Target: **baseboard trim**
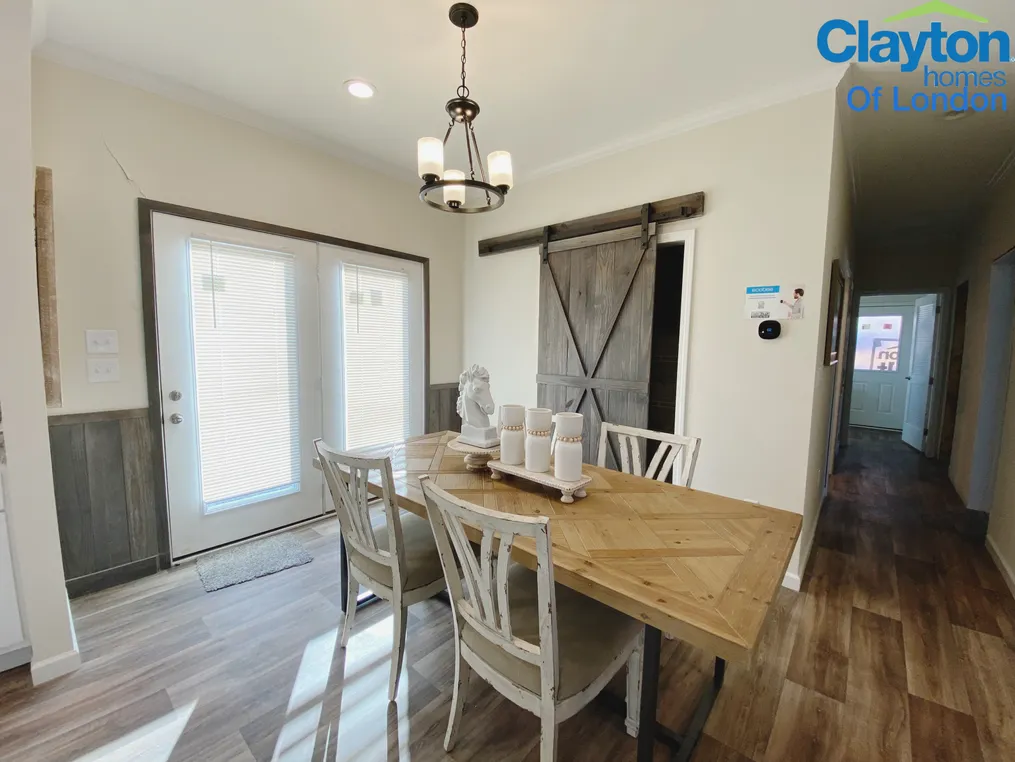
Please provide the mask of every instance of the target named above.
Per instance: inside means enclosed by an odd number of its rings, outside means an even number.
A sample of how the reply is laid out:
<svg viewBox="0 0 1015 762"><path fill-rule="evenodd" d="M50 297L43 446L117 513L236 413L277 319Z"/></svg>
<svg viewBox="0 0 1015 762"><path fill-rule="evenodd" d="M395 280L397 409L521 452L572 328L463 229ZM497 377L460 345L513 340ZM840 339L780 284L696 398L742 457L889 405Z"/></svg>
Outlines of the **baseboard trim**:
<svg viewBox="0 0 1015 762"><path fill-rule="evenodd" d="M809 536L805 539L801 537L801 551L797 571L788 570L784 576L782 586L794 591L799 592L802 588L803 578L809 562L815 539L817 526L828 496L820 502L818 515L812 525L812 529Z"/></svg>
<svg viewBox="0 0 1015 762"><path fill-rule="evenodd" d="M44 660L33 661L31 667L32 680L34 685L38 685L66 675L78 669L82 663L79 650L75 649Z"/></svg>
<svg viewBox="0 0 1015 762"><path fill-rule="evenodd" d="M27 642L23 642L0 652L0 672L4 672L30 663L32 659L32 648Z"/></svg>
<svg viewBox="0 0 1015 762"><path fill-rule="evenodd" d="M66 586L69 598L75 598L152 575L159 571L159 561L157 555L146 559L139 560L84 576L71 579L66 581Z"/></svg>
<svg viewBox="0 0 1015 762"><path fill-rule="evenodd" d="M989 533L986 538L986 547L991 557L997 566L1011 594L1015 597L1015 572L1004 558L995 544Z"/></svg>

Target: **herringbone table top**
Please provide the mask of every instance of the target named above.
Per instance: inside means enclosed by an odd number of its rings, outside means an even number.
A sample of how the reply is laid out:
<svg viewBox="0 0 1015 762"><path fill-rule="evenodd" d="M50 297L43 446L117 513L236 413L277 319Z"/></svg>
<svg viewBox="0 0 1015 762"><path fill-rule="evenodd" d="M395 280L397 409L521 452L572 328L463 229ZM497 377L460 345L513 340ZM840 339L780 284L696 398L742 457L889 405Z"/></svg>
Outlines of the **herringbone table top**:
<svg viewBox="0 0 1015 762"><path fill-rule="evenodd" d="M801 525L800 515L587 465L583 469L593 479L585 497L570 504L560 503L560 492L509 476L500 482L465 469L464 456L446 447L458 433L443 432L410 439L401 443L358 449L357 454L391 458L400 507L425 517L425 502L418 481L424 473L452 494L488 508L519 515L549 516L555 580L716 655L736 661L750 660L771 603L785 574ZM518 538L513 553L514 559L532 568L535 563L534 546Z"/></svg>

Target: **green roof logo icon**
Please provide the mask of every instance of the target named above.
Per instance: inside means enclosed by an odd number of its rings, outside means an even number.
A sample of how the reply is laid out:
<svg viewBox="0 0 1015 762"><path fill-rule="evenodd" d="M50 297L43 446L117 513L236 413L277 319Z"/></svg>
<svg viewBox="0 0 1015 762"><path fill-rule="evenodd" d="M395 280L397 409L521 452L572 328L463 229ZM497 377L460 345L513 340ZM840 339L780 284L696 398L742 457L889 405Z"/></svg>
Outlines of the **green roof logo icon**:
<svg viewBox="0 0 1015 762"><path fill-rule="evenodd" d="M929 15L944 15L984 24L989 23L987 18L959 8L941 0L932 0L932 1L886 19L884 23L893 23Z"/></svg>

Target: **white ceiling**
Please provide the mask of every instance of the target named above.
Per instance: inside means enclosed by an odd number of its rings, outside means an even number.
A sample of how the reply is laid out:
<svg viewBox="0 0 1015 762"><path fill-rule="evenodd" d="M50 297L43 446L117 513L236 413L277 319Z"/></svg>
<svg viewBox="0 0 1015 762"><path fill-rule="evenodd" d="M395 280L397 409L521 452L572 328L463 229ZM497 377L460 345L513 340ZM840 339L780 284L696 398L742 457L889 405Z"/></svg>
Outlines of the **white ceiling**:
<svg viewBox="0 0 1015 762"><path fill-rule="evenodd" d="M815 33L836 5L853 13L879 4L868 0L833 3L792 0L683 2L672 0L476 0L480 24L469 33L469 84L483 111L476 125L481 150L510 149L520 178L580 162L699 123L834 85L837 68L816 54ZM450 0L46 0L44 55L148 86L184 86L275 123L345 155L358 155L365 163L384 163L410 180L415 177L415 146L418 136L443 134L448 120L443 108L458 84L460 34L447 19ZM377 95L370 101L354 101L341 86L349 78L363 78L377 86Z"/></svg>
<svg viewBox="0 0 1015 762"><path fill-rule="evenodd" d="M483 109L476 128L481 150L510 149L520 181L706 123L835 85L844 69L823 60L815 48L816 30L831 17L879 20L919 4L919 0L709 0L476 0L481 23L469 33L469 85ZM313 145L412 182L417 137L441 134L448 122L442 106L458 86L460 33L447 20L448 0L35 0L37 53L177 98ZM917 218L939 224L962 217L983 193L1014 145L1012 117L982 115L951 124L930 116L885 113L847 114L846 131L854 165L860 226L875 230L913 224ZM1015 7L1010 0L966 0L968 9L991 18L991 27L1015 31ZM916 74L900 80L895 65L852 70L862 84L911 85ZM341 86L349 78L363 78L377 86L377 96L367 101L353 99ZM914 30L926 27L924 19L901 25Z"/></svg>
<svg viewBox="0 0 1015 762"><path fill-rule="evenodd" d="M944 237L959 236L974 219L994 187L1009 174L1015 155L1015 116L1010 112L979 112L957 121L946 121L940 113L894 112L889 101L897 86L901 103L909 103L916 90L924 91L922 75L905 75L878 67L853 67L839 88L841 99L851 86L882 87L885 96L881 112L857 112L843 107L843 124L852 165L856 201L855 218L859 239L873 240L929 231ZM1007 71L1007 87L982 90L1006 93L1010 108L1015 108L1015 65L988 67ZM968 67L977 70L987 67Z"/></svg>

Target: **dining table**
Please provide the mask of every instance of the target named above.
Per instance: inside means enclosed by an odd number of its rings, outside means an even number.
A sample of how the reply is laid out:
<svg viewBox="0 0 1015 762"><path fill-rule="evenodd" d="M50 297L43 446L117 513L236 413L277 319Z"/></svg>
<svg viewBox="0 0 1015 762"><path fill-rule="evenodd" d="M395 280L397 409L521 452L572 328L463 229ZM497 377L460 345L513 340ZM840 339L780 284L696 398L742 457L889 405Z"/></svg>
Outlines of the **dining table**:
<svg viewBox="0 0 1015 762"><path fill-rule="evenodd" d="M484 507L516 515L549 517L554 580L644 623L645 631L637 753L638 762L652 761L656 742L667 745L678 762L689 760L721 688L728 662L751 663L774 598L782 582L800 532L801 515L769 507L590 465L582 470L590 479L585 496L564 504L560 491L517 477L492 478L489 471L479 472L467 468L464 454L447 447L459 434L445 431L353 450L356 455L391 458L398 507L424 517L427 509L419 480L423 474L453 495ZM661 646L664 633L700 649L713 659L713 672L686 727L679 734L657 721ZM535 569L535 545L518 538L512 551L512 560ZM369 489L380 495L379 474L373 475ZM619 712L623 709L623 700L612 698ZM348 573L343 558L341 574Z"/></svg>

